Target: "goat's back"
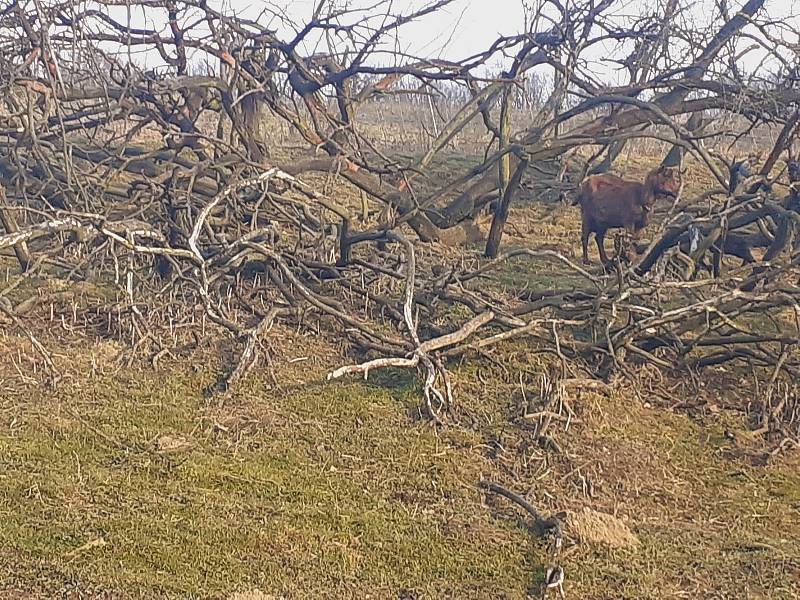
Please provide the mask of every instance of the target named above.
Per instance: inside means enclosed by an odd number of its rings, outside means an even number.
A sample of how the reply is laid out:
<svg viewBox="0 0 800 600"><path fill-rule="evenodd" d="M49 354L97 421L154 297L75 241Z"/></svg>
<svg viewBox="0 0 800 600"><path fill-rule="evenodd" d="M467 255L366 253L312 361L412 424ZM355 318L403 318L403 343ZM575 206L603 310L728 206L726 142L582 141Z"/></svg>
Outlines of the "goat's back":
<svg viewBox="0 0 800 600"><path fill-rule="evenodd" d="M609 227L621 227L632 220L638 225L644 217L644 212L642 208L642 183L625 180L615 175L607 174L589 176L584 179L580 186L575 204L580 204L583 212L596 224Z"/></svg>

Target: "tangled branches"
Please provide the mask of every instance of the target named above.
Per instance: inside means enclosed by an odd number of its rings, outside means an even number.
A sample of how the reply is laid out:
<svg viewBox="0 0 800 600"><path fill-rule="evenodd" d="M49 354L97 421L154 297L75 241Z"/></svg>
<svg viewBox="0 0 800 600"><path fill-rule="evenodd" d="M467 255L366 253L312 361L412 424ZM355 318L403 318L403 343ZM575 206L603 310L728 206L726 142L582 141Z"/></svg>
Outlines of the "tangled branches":
<svg viewBox="0 0 800 600"><path fill-rule="evenodd" d="M559 3L544 3L521 34L501 37L487 48L461 60L438 60L392 51L392 63L380 60L398 31L455 3L443 0L397 15L388 1L364 11L321 1L311 19L295 29L267 27L266 15L251 19L225 14L203 1L132 2L161 16L161 24L136 23L113 3L97 0L80 6L62 2L14 2L0 12L0 177L7 196L0 205L0 250L12 251L21 269L80 283L94 278L114 282L131 322L134 347L150 350L154 362L177 345L175 321L211 323L241 342L241 358L217 388L226 392L258 362L262 341L276 320L345 335L359 360L330 373L330 379L392 366L421 370L426 413L438 421L454 395L446 361L516 339L528 338L596 376L607 377L640 360L666 370L695 370L732 361L796 376L798 369L798 242L800 169L791 159L799 122L800 92L791 36L763 14L765 0L749 0L734 16L720 14L713 32L691 24L688 5L672 1L665 10L630 23L613 15L610 1L578 3L567 11ZM652 139L672 148L667 161L691 154L721 189L706 189L674 204L634 265L618 262L612 275L584 270L563 254L533 247L500 252L504 228L529 175L534 196L555 188L569 194L564 172L608 169L628 142ZM393 98L428 106L434 128L420 156L408 157L381 141L367 115ZM568 289L509 290L492 283L492 273L542 263L557 263L575 283ZM435 177L430 167L454 141L471 135L477 126L485 159L456 173ZM457 268L435 242L457 244L488 207L492 220L485 256L462 256ZM764 158L748 166L725 158L724 143L736 144L761 126L774 133ZM606 85L595 77L587 55L608 42L631 78L623 85ZM551 84L515 134L515 96L537 69L552 74ZM742 39L760 39L761 62L774 70L743 69L743 56L731 50ZM263 131L265 123L285 129L308 150L286 149ZM20 328L29 300L13 305L0 293L4 312ZM504 72L490 77L487 64L505 55ZM442 111L449 94L461 98L448 117ZM571 169L585 147L592 151L585 166ZM732 268L725 255L741 258L743 266ZM169 311L169 333L157 325ZM147 69L132 57L145 52ZM784 414L771 403L765 413Z"/></svg>

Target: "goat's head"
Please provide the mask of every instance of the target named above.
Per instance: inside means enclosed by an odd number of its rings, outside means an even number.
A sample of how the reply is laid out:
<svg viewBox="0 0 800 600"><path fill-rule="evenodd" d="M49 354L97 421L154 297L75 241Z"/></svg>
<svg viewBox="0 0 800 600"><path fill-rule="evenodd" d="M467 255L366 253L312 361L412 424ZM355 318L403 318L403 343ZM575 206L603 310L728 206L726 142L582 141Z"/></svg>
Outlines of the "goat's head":
<svg viewBox="0 0 800 600"><path fill-rule="evenodd" d="M653 191L655 195L664 195L672 198L676 198L681 186L681 174L679 166L662 166L651 173L649 177L651 181Z"/></svg>
<svg viewBox="0 0 800 600"><path fill-rule="evenodd" d="M747 158L743 160L734 162L729 169L730 173L729 182L729 194L734 195L740 183L754 174L750 162Z"/></svg>

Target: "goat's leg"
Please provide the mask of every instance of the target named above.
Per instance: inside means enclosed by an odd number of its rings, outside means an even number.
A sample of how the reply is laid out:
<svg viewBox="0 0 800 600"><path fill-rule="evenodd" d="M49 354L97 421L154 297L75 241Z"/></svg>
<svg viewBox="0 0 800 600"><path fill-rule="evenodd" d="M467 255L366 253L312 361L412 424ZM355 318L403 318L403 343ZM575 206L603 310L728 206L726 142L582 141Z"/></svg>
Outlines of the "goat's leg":
<svg viewBox="0 0 800 600"><path fill-rule="evenodd" d="M610 262L605 250L604 242L606 231L605 229L598 229L595 233L595 238L598 248L602 263L607 266Z"/></svg>
<svg viewBox="0 0 800 600"><path fill-rule="evenodd" d="M715 269L716 267L714 263L715 257L711 249L712 262L710 265L705 254L697 259L697 267L698 267L695 271L695 279L700 269L702 269L708 274L715 278L718 277L715 273Z"/></svg>
<svg viewBox="0 0 800 600"><path fill-rule="evenodd" d="M711 273L714 278L717 279L721 276L722 270L722 251L718 248L716 246L712 246L711 250L712 254L712 262Z"/></svg>
<svg viewBox="0 0 800 600"><path fill-rule="evenodd" d="M632 263L638 255L637 243L639 239L642 230L632 225L627 225L625 229L628 239L627 243L628 245L626 255L628 261Z"/></svg>
<svg viewBox="0 0 800 600"><path fill-rule="evenodd" d="M583 263L588 265L590 262L588 255L588 242L591 231L590 223L588 218L584 213L582 221L582 231L581 235L582 251L582 255Z"/></svg>

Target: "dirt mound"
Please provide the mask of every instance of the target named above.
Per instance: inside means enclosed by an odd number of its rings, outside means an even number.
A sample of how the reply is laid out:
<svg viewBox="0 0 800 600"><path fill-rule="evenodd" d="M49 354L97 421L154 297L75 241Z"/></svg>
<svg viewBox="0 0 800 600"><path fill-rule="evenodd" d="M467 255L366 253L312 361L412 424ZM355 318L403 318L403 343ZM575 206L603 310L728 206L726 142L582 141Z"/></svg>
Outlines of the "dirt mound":
<svg viewBox="0 0 800 600"><path fill-rule="evenodd" d="M178 437L167 435L162 435L156 440L155 445L157 451L163 453L176 453L185 451L191 449L192 443L182 437Z"/></svg>
<svg viewBox="0 0 800 600"><path fill-rule="evenodd" d="M266 594L258 590L250 590L252 591L240 592L235 593L227 598L227 600L280 600L277 596Z"/></svg>
<svg viewBox="0 0 800 600"><path fill-rule="evenodd" d="M635 547L639 545L639 540L626 524L612 515L585 508L582 512L571 513L568 518L567 523L570 532L582 542L592 544L599 544L614 548L624 548Z"/></svg>

